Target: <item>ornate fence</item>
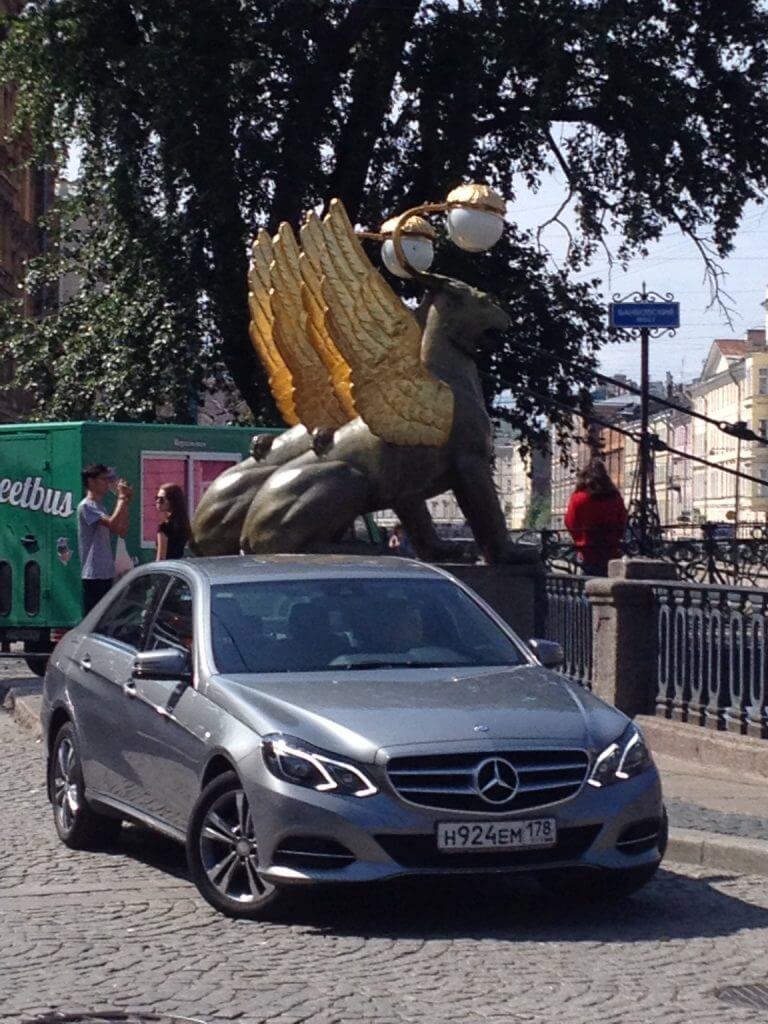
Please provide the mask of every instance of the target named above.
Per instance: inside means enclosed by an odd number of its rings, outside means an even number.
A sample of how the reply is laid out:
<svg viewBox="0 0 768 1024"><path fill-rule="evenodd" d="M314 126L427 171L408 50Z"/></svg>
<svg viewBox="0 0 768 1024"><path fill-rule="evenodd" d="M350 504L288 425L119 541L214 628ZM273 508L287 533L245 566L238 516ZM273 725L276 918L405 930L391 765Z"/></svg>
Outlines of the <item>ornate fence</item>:
<svg viewBox="0 0 768 1024"><path fill-rule="evenodd" d="M768 622L768 590L710 587L685 584L653 583L653 589L658 605L658 683L656 713L665 717L722 730L768 738L768 670L766 665Z"/></svg>
<svg viewBox="0 0 768 1024"><path fill-rule="evenodd" d="M743 586L768 586L768 523L740 524L737 529L731 524L675 525L659 527L651 539L653 557L667 559L675 563L680 577L691 582ZM514 531L514 540L538 546L548 570L576 574L580 566L568 531L545 529ZM626 555L638 555L638 545L629 532L624 545Z"/></svg>
<svg viewBox="0 0 768 1024"><path fill-rule="evenodd" d="M547 616L546 637L559 642L563 648L565 661L560 669L563 674L586 686L590 686L592 677L592 609L584 590L587 577L555 574L546 576Z"/></svg>

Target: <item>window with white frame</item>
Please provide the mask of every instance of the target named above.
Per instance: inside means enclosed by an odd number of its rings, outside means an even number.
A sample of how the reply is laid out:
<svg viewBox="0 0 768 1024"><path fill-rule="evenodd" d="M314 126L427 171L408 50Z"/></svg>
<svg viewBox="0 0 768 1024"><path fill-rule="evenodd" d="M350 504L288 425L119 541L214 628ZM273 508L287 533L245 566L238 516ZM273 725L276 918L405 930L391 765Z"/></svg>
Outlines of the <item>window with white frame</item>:
<svg viewBox="0 0 768 1024"><path fill-rule="evenodd" d="M758 395L764 396L768 395L768 367L761 367L758 371Z"/></svg>
<svg viewBox="0 0 768 1024"><path fill-rule="evenodd" d="M768 497L768 466L757 467L757 474L764 483L755 484L756 492L756 497Z"/></svg>
<svg viewBox="0 0 768 1024"><path fill-rule="evenodd" d="M758 433L763 437L768 438L768 419L762 418L758 420Z"/></svg>

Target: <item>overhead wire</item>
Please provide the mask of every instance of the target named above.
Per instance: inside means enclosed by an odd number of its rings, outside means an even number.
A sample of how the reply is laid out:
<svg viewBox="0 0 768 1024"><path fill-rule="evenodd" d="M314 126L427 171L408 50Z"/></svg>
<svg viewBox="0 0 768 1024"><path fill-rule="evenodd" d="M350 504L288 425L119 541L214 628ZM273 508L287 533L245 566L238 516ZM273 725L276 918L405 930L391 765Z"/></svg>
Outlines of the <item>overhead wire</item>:
<svg viewBox="0 0 768 1024"><path fill-rule="evenodd" d="M653 452L662 451L736 477L766 486L768 480L723 465L671 446L656 434L650 433L649 438L649 445ZM617 432L629 438L638 446L642 444L641 434L626 429L611 421L585 411L530 388L526 388L527 393L545 403ZM481 376L498 381L510 388L514 385L499 376L483 372Z"/></svg>
<svg viewBox="0 0 768 1024"><path fill-rule="evenodd" d="M741 422L733 423L723 420L717 420L705 414L658 395L649 393L649 401L685 414L714 426L722 432L738 439L756 442L762 445L768 445L768 438L763 437ZM586 370L587 374L600 382L616 386L635 395L642 397L643 391L637 386L601 373L596 370ZM564 360L560 357L506 337L506 342L514 348L531 353L562 365Z"/></svg>

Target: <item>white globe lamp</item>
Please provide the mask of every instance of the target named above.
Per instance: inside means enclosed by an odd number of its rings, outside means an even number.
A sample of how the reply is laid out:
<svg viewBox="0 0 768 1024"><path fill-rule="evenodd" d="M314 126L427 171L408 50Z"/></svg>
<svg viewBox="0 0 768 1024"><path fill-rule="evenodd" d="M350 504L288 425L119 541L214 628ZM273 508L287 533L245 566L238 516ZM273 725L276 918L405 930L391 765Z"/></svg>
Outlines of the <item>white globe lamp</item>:
<svg viewBox="0 0 768 1024"><path fill-rule="evenodd" d="M404 255L409 267L418 272L426 272L431 267L434 256L433 240L436 232L427 221L416 215L407 219L401 228L400 239ZM388 220L381 227L381 234L390 235L383 241L381 253L384 264L393 275L406 279L412 276L410 270L399 261L391 236L399 219L395 217Z"/></svg>
<svg viewBox="0 0 768 1024"><path fill-rule="evenodd" d="M469 252L479 252L488 250L499 241L504 229L504 217L506 206L504 198L484 184L467 184L454 189L447 197L449 208L446 218L446 227L449 238L462 249Z"/></svg>

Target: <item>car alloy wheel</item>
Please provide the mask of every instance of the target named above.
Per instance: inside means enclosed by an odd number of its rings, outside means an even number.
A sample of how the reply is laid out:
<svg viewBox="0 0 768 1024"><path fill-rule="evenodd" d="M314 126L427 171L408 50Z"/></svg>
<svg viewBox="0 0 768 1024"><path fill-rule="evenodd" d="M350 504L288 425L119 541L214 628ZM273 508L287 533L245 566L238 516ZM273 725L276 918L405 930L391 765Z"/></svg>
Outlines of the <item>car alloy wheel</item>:
<svg viewBox="0 0 768 1024"><path fill-rule="evenodd" d="M77 765L74 744L70 736L61 738L56 747L53 768L53 796L54 810L60 832L67 834L71 832L82 804L79 789L79 783L75 773Z"/></svg>
<svg viewBox="0 0 768 1024"><path fill-rule="evenodd" d="M49 763L49 792L53 807L56 830L61 840L72 849L88 849L109 844L115 840L121 828L121 820L96 813L86 802L80 757L74 730L70 723L65 723L57 734L52 747Z"/></svg>
<svg viewBox="0 0 768 1024"><path fill-rule="evenodd" d="M264 880L259 871L259 859L254 824L247 798L235 773L226 773L209 784L201 795L192 816L187 843L190 872L201 894L216 909L230 916L256 918L262 915L267 906L273 908L283 893L273 884Z"/></svg>

